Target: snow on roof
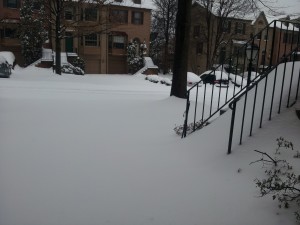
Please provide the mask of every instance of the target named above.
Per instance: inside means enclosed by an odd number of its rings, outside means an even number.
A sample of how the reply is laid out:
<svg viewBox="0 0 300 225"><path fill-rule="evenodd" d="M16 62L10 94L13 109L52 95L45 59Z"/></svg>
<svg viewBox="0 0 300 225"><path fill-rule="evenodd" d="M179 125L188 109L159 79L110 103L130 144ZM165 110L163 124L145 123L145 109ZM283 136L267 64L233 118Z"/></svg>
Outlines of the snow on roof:
<svg viewBox="0 0 300 225"><path fill-rule="evenodd" d="M288 22L287 20L283 19L283 16L266 15L265 14L266 19L269 24L272 23L275 19L276 21L276 27L279 28L286 30L290 30L290 31L294 30L295 31L299 31L299 28L295 27L293 24Z"/></svg>
<svg viewBox="0 0 300 225"><path fill-rule="evenodd" d="M130 7L146 9L154 9L154 4L153 6L152 0L141 0L141 4L137 4L132 1L134 0L122 0L118 1L112 0L111 3L113 5L117 5Z"/></svg>
<svg viewBox="0 0 300 225"><path fill-rule="evenodd" d="M8 51L2 51L0 52L0 56L1 56L6 59L6 61L9 63L7 64L13 65L15 61L15 56L12 52Z"/></svg>
<svg viewBox="0 0 300 225"><path fill-rule="evenodd" d="M232 40L233 45L234 44L243 45L247 43L247 41L236 40Z"/></svg>

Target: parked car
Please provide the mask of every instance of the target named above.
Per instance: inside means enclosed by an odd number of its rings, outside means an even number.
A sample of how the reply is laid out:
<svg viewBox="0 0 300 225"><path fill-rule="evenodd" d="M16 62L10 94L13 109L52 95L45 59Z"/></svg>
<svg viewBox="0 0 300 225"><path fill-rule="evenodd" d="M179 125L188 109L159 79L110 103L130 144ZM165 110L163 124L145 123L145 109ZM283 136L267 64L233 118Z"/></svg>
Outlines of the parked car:
<svg viewBox="0 0 300 225"><path fill-rule="evenodd" d="M9 78L11 74L11 67L3 56L0 56L0 77L5 78Z"/></svg>
<svg viewBox="0 0 300 225"><path fill-rule="evenodd" d="M191 72L187 72L187 84L188 86L192 86L197 83L201 81L201 80L198 75L195 75L197 74Z"/></svg>
<svg viewBox="0 0 300 225"><path fill-rule="evenodd" d="M233 83L235 86L240 87L245 87L247 84L247 79L243 78L242 76L230 73L229 76L229 78L232 84Z"/></svg>
<svg viewBox="0 0 300 225"><path fill-rule="evenodd" d="M224 71L216 71L208 70L210 71L206 71L200 75L200 78L204 84L213 84L218 87L228 87L229 79L229 74Z"/></svg>
<svg viewBox="0 0 300 225"><path fill-rule="evenodd" d="M261 75L257 72L253 71L251 71L250 76L250 80L252 81L256 79L256 78L260 76ZM247 80L248 78L248 73L249 75L248 71L246 71L240 74L243 78Z"/></svg>

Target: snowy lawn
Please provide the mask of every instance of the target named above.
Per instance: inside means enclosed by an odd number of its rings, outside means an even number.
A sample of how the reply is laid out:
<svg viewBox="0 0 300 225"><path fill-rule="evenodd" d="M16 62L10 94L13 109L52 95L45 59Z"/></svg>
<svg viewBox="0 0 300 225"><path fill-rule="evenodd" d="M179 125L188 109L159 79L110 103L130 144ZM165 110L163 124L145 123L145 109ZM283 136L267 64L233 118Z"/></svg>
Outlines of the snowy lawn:
<svg viewBox="0 0 300 225"><path fill-rule="evenodd" d="M10 79L0 79L0 225L92 225L96 224L127 225L250 225L259 224L270 225L295 224L292 210L277 209L277 203L269 198L258 198L258 193L253 180L257 177L262 177L264 171L260 164L248 165L260 157L252 150L274 151L276 138L282 136L293 142L296 148L300 148L300 123L293 109L285 112L268 124L240 147L233 149L233 155L226 155L228 136L227 126L230 120L230 113L225 114L209 126L182 140L173 130L176 124L182 124L185 100L169 97L170 86L147 82L143 76L115 75L87 75L83 76L69 75L57 76L52 74L52 70L31 68L15 70Z"/></svg>

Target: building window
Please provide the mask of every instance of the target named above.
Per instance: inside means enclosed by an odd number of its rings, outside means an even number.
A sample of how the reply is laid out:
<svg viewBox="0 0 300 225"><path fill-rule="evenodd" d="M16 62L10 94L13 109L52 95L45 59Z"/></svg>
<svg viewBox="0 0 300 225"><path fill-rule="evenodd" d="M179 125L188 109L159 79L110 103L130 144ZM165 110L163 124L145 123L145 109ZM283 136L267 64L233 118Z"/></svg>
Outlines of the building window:
<svg viewBox="0 0 300 225"><path fill-rule="evenodd" d="M97 21L97 8L85 8L84 15L85 13L85 21Z"/></svg>
<svg viewBox="0 0 300 225"><path fill-rule="evenodd" d="M200 36L200 25L197 25L195 26L194 27L193 35L195 39L196 38Z"/></svg>
<svg viewBox="0 0 300 225"><path fill-rule="evenodd" d="M141 4L141 0L133 0L133 3L137 4Z"/></svg>
<svg viewBox="0 0 300 225"><path fill-rule="evenodd" d="M226 47L221 47L220 52L219 59L219 63L222 64L225 62L226 56Z"/></svg>
<svg viewBox="0 0 300 225"><path fill-rule="evenodd" d="M237 57L242 57L245 51L245 49L243 47L239 46L234 46L233 49L233 54Z"/></svg>
<svg viewBox="0 0 300 225"><path fill-rule="evenodd" d="M298 35L296 34L292 35L291 33L284 33L283 39L283 43L296 44L298 41Z"/></svg>
<svg viewBox="0 0 300 225"><path fill-rule="evenodd" d="M66 8L65 11L64 16L65 14L65 20L73 20L73 8Z"/></svg>
<svg viewBox="0 0 300 225"><path fill-rule="evenodd" d="M260 32L256 35L256 39L260 40L262 36L262 32Z"/></svg>
<svg viewBox="0 0 300 225"><path fill-rule="evenodd" d="M196 54L202 54L203 52L203 46L204 46L203 42L198 42L196 46Z"/></svg>
<svg viewBox="0 0 300 225"><path fill-rule="evenodd" d="M226 20L226 21L223 22L222 27L222 31L228 33L232 32L231 31L231 21Z"/></svg>
<svg viewBox="0 0 300 225"><path fill-rule="evenodd" d="M4 0L3 3L4 3L3 5L4 7L13 8L19 8L20 6L20 0Z"/></svg>
<svg viewBox="0 0 300 225"><path fill-rule="evenodd" d="M143 24L143 12L132 12L132 24Z"/></svg>
<svg viewBox="0 0 300 225"><path fill-rule="evenodd" d="M16 29L5 28L4 31L4 36L3 34L4 38L15 38L16 36Z"/></svg>
<svg viewBox="0 0 300 225"><path fill-rule="evenodd" d="M93 34L85 35L85 46L97 46L97 34L95 33L91 33Z"/></svg>
<svg viewBox="0 0 300 225"><path fill-rule="evenodd" d="M125 49L125 36L113 36L113 40L112 38L113 44L113 48L120 49Z"/></svg>
<svg viewBox="0 0 300 225"><path fill-rule="evenodd" d="M236 24L235 31L236 34L245 34L246 24L241 22L237 22Z"/></svg>
<svg viewBox="0 0 300 225"><path fill-rule="evenodd" d="M122 24L128 23L128 11L126 10L113 10L112 9L110 18L111 22L120 23L124 23Z"/></svg>
<svg viewBox="0 0 300 225"><path fill-rule="evenodd" d="M41 2L37 0L34 0L33 5L33 9L36 10L40 10L41 8Z"/></svg>

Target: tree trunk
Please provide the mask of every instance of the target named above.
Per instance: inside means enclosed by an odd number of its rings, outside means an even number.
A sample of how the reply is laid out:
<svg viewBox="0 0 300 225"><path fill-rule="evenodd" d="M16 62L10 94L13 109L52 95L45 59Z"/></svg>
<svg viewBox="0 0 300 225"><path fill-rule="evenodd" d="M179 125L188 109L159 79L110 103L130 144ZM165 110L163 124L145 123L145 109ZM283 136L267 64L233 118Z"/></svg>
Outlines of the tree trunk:
<svg viewBox="0 0 300 225"><path fill-rule="evenodd" d="M61 75L61 30L60 28L61 24L60 5L60 0L56 0L57 2L57 12L55 22L55 53L56 51L55 60L55 70L56 74Z"/></svg>
<svg viewBox="0 0 300 225"><path fill-rule="evenodd" d="M164 54L164 61L163 65L164 65L163 69L163 73L166 74L169 72L169 38L170 22L170 11L168 7L167 12L167 16L166 27L164 37L165 35L165 39ZM168 6L169 8L169 5Z"/></svg>
<svg viewBox="0 0 300 225"><path fill-rule="evenodd" d="M188 53L189 45L189 39L191 14L191 10L192 0L178 0L178 10L176 20L176 30L175 37L176 35L175 50L174 62L173 69L173 78L171 90L170 96L175 96L181 98L186 98L187 80Z"/></svg>
<svg viewBox="0 0 300 225"><path fill-rule="evenodd" d="M164 64L163 69L163 73L166 74L170 71L168 71L169 69L169 41L167 38L165 43L164 50L164 59L163 66Z"/></svg>

